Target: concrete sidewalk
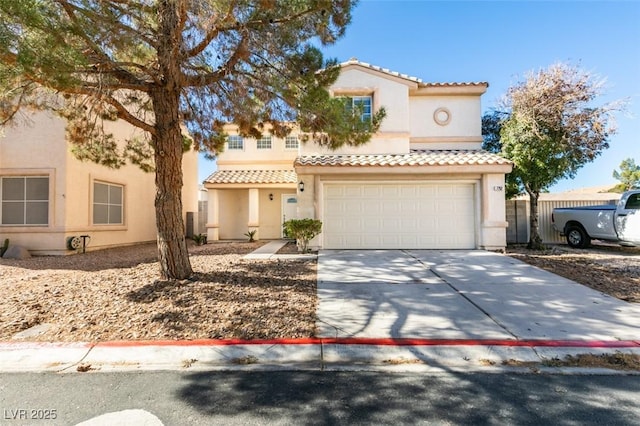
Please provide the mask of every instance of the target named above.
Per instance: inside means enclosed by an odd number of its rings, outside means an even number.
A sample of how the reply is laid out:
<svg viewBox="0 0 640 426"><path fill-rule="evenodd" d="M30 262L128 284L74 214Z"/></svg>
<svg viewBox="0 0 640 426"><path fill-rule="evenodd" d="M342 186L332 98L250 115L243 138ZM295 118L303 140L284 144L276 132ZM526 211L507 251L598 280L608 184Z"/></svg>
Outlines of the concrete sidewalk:
<svg viewBox="0 0 640 426"><path fill-rule="evenodd" d="M610 373L614 370L544 368L542 361L576 354L627 353L640 354L640 306L620 301L503 255L481 251L426 251L372 250L368 251L321 251L318 261L318 338L257 341L226 341L222 340L82 343L40 343L0 342L0 372L36 371L65 372L81 371L279 369L388 369L406 371L499 371L518 369L555 372ZM283 242L275 241L259 248L250 258L267 260L284 256L275 254ZM517 360L522 367L500 366L504 360Z"/></svg>

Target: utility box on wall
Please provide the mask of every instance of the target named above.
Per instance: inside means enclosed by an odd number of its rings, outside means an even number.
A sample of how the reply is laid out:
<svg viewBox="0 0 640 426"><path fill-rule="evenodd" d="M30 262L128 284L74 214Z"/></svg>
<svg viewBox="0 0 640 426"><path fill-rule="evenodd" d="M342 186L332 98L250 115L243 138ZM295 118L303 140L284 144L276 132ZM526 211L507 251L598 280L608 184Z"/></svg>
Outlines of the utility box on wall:
<svg viewBox="0 0 640 426"><path fill-rule="evenodd" d="M194 234L195 214L194 212L187 212L186 215L186 237L189 238L193 238Z"/></svg>

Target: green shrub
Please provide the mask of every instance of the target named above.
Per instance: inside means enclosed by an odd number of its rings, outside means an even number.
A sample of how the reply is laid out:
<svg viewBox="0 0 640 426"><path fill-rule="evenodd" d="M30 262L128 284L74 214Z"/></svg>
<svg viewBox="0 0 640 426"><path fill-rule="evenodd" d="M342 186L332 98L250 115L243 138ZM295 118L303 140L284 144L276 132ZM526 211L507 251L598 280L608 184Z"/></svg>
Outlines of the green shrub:
<svg viewBox="0 0 640 426"><path fill-rule="evenodd" d="M255 241L254 237L257 232L257 230L251 230L244 234L247 238L248 236L248 242L253 242Z"/></svg>
<svg viewBox="0 0 640 426"><path fill-rule="evenodd" d="M4 242L5 243L1 246L0 247L0 257L2 257L7 250L9 245L9 239L5 239Z"/></svg>
<svg viewBox="0 0 640 426"><path fill-rule="evenodd" d="M308 250L308 245L311 240L321 232L322 222L319 220L307 218L305 219L293 219L286 221L283 225L285 235L296 239L296 243L299 251L306 253Z"/></svg>
<svg viewBox="0 0 640 426"><path fill-rule="evenodd" d="M207 235L205 234L198 234L192 236L193 241L199 246L207 243Z"/></svg>

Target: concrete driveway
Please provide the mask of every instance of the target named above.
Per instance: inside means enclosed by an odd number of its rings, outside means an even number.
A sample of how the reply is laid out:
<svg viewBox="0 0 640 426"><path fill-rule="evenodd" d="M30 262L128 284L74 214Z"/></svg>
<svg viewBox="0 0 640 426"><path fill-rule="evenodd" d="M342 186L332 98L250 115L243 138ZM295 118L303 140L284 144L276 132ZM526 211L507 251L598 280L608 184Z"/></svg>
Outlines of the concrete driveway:
<svg viewBox="0 0 640 426"><path fill-rule="evenodd" d="M323 250L318 256L318 331L320 337L470 339L640 340L640 305L624 302L548 272L501 254L476 250Z"/></svg>

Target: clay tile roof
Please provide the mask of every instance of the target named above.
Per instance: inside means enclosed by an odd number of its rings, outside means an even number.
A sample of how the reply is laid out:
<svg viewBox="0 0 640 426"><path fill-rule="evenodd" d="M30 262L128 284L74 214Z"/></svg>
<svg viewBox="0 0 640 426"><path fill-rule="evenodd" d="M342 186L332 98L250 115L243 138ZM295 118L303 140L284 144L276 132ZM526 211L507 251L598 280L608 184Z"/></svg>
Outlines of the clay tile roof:
<svg viewBox="0 0 640 426"><path fill-rule="evenodd" d="M364 62L359 61L357 58L350 58L349 60L340 64L340 66L357 65L367 68L393 76L408 80L417 83L422 87L454 87L477 86L488 86L488 82L444 82L440 83L436 82L424 82L420 78L404 74Z"/></svg>
<svg viewBox="0 0 640 426"><path fill-rule="evenodd" d="M503 165L512 164L509 160L483 150L414 150L407 154L384 154L362 155L326 155L304 156L298 157L295 162L295 166L321 166L344 167L375 167L438 166L461 165Z"/></svg>
<svg viewBox="0 0 640 426"><path fill-rule="evenodd" d="M289 184L287 183L295 184L297 181L297 176L295 172L291 170L218 170L209 176L205 181L206 183L223 184Z"/></svg>
<svg viewBox="0 0 640 426"><path fill-rule="evenodd" d="M367 63L359 61L357 58L350 58L349 60L340 64L342 66L353 65L357 65L377 71L390 75L412 81L417 83L421 83L423 81L417 77L411 76L394 71Z"/></svg>
<svg viewBox="0 0 640 426"><path fill-rule="evenodd" d="M488 82L424 82L426 83L421 83L420 87L457 87L478 86L488 86Z"/></svg>

